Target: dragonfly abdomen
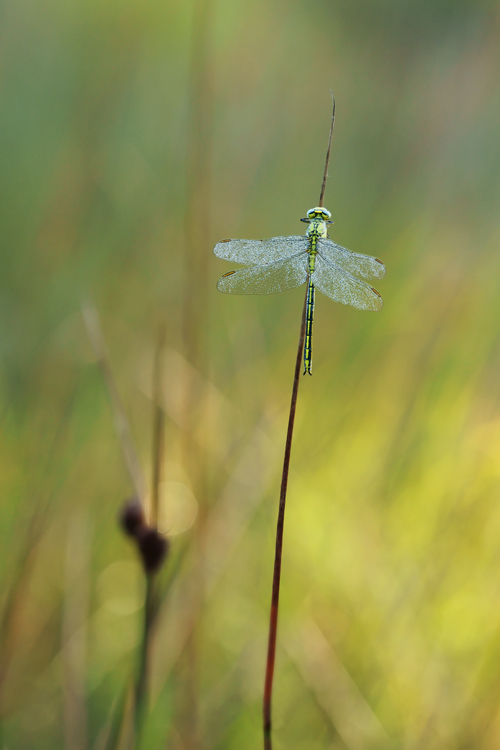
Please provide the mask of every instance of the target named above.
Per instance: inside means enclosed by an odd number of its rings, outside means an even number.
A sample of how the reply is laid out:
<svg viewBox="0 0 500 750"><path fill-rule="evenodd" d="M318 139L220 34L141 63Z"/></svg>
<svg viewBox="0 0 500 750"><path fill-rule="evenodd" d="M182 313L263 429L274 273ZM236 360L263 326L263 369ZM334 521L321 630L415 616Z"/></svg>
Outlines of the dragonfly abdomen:
<svg viewBox="0 0 500 750"><path fill-rule="evenodd" d="M315 269L315 264L317 252L317 240L320 235L317 226L310 227L308 234L310 243L308 250L309 255L308 260L308 284L306 306L306 325L304 351L304 374L312 375L312 335L315 295L315 290L314 285L311 280L312 274Z"/></svg>
<svg viewBox="0 0 500 750"><path fill-rule="evenodd" d="M308 283L306 307L306 325L304 351L304 374L312 375L312 338L313 316L314 312L315 290L314 285L312 282L309 274Z"/></svg>
<svg viewBox="0 0 500 750"><path fill-rule="evenodd" d="M317 246L318 235L315 233L309 233L309 242L308 255L309 253L308 261L308 265L309 275L311 275L315 268L315 262L316 256L318 251Z"/></svg>

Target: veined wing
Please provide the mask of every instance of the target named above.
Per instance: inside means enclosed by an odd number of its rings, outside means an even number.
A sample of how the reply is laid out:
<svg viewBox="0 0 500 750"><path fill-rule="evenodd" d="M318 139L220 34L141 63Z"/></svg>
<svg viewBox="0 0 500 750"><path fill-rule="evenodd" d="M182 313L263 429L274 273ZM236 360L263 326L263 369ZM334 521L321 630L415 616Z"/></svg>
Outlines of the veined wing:
<svg viewBox="0 0 500 750"><path fill-rule="evenodd" d="M382 296L368 284L355 278L347 271L332 263L324 257L318 254L315 259L315 269L311 276L314 286L332 299L343 304L364 310L379 311L383 306Z"/></svg>
<svg viewBox="0 0 500 750"><path fill-rule="evenodd" d="M257 265L228 272L218 282L217 287L220 292L235 294L269 294L276 293L300 286L306 281L308 273L307 267L308 255L305 251L286 259L263 265Z"/></svg>
<svg viewBox="0 0 500 750"><path fill-rule="evenodd" d="M291 236L275 237L262 240L234 239L223 240L214 247L214 254L223 259L249 265L254 264L268 264L278 260L283 260L301 251L305 251L309 245L309 239L305 235Z"/></svg>
<svg viewBox="0 0 500 750"><path fill-rule="evenodd" d="M370 256L352 252L328 239L322 238L318 240L318 249L322 256L328 261L338 266L345 271L357 276L368 279L377 278L384 278L386 271L384 264L378 259Z"/></svg>

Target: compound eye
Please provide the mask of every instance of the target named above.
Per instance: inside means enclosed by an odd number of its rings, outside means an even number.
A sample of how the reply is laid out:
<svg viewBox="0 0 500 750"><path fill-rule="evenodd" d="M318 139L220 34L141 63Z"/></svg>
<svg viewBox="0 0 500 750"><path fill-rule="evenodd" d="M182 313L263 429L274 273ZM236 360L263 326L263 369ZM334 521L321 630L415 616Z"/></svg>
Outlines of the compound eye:
<svg viewBox="0 0 500 750"><path fill-rule="evenodd" d="M310 219L316 218L320 218L324 220L331 218L331 214L326 208L320 207L316 207L311 209L307 213L307 217Z"/></svg>

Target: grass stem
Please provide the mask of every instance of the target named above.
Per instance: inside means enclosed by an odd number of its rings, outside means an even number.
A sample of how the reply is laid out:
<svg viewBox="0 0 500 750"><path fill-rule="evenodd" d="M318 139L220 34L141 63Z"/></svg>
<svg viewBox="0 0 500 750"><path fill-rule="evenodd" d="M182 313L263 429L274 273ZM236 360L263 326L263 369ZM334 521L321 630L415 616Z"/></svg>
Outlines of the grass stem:
<svg viewBox="0 0 500 750"><path fill-rule="evenodd" d="M162 465L164 449L165 417L162 401L163 369L163 361L166 333L166 327L163 322L160 326L155 356L153 376L153 430L152 455L153 461L151 501L149 511L149 522L152 528L158 529L160 496L160 487L162 480Z"/></svg>
<svg viewBox="0 0 500 750"><path fill-rule="evenodd" d="M330 157L331 146L334 126L335 118L335 99L332 92L330 92L332 97L333 106L328 145L325 162L325 166L320 195L318 206L321 207L324 205L324 198L326 187Z"/></svg>
<svg viewBox="0 0 500 750"><path fill-rule="evenodd" d="M272 589L270 619L263 704L264 750L271 750L272 746L271 727L271 710L277 631L282 556L284 525L286 498L293 432L305 336L306 318L307 288L302 316L289 416L285 447L284 460L280 493L275 548L275 554Z"/></svg>
<svg viewBox="0 0 500 750"><path fill-rule="evenodd" d="M140 744L147 696L148 696L150 651L151 647L151 637L156 610L155 582L155 576L151 573L146 575L146 586L144 607L143 614L143 623L139 656L139 661L134 692L134 736L138 747Z"/></svg>
<svg viewBox="0 0 500 750"><path fill-rule="evenodd" d="M131 733L128 739L127 748L138 748L141 743L142 728L146 711L149 685L150 655L154 622L158 611L156 579L155 574L164 557L165 551L158 558L158 525L161 470L164 446L164 416L161 404L161 387L163 376L162 362L166 330L162 324L158 338L153 375L153 469L152 498L149 516L149 523L146 528L149 533L147 550L141 546L142 558L142 566L145 577L145 593L142 634L133 694ZM85 301L82 305L82 310L89 337L107 389L120 445L128 472L138 500L144 512L147 498L146 484L138 455L134 445L127 417L119 395L112 369L110 364L97 310L91 301ZM124 702L124 720L129 709ZM156 562L152 561L152 553L156 558ZM152 542L157 549L151 548Z"/></svg>

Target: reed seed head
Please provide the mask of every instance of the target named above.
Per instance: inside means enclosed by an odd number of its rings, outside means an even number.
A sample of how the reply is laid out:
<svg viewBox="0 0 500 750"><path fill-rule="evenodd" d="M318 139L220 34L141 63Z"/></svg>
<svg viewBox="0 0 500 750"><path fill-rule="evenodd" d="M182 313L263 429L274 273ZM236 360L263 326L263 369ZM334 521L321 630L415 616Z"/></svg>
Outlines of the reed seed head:
<svg viewBox="0 0 500 750"><path fill-rule="evenodd" d="M143 506L137 498L132 498L125 503L120 510L119 515L119 522L122 529L128 536L137 537L141 530L146 527L146 521Z"/></svg>
<svg viewBox="0 0 500 750"><path fill-rule="evenodd" d="M155 573L160 569L167 555L169 548L169 543L167 538L161 534L155 529L147 527L143 527L141 531L136 536L138 547L144 567L147 573Z"/></svg>

